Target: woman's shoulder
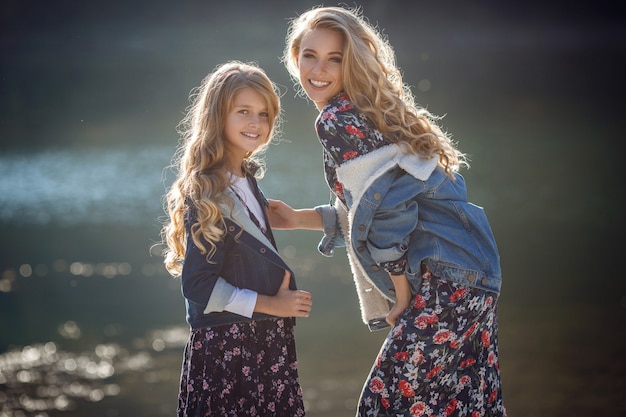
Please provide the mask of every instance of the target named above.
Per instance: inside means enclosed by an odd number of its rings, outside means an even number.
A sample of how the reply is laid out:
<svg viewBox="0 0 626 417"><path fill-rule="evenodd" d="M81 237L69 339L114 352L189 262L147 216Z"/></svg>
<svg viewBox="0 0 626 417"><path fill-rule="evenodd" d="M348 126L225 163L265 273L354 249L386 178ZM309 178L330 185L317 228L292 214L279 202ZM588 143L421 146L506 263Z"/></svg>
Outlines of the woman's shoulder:
<svg viewBox="0 0 626 417"><path fill-rule="evenodd" d="M356 111L350 98L347 93L341 92L330 100L322 109L321 111L321 115L328 114L355 113Z"/></svg>

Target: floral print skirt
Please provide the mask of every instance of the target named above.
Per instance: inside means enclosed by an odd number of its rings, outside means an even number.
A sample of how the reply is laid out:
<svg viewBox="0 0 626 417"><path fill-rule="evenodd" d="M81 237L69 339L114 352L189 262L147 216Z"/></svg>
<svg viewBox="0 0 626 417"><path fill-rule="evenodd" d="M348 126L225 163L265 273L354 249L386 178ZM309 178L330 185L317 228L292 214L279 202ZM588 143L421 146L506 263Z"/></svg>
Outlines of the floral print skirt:
<svg viewBox="0 0 626 417"><path fill-rule="evenodd" d="M427 271L423 276L420 292L414 297L412 306L406 310L387 336L370 374L363 388L357 412L357 416L465 416L470 417L506 415L502 398L497 336L497 294L434 277Z"/></svg>
<svg viewBox="0 0 626 417"><path fill-rule="evenodd" d="M288 416L305 416L300 384L298 376L293 321L289 319L278 318L217 326L192 330L184 352L178 406L178 417L221 416L270 416L275 417Z"/></svg>

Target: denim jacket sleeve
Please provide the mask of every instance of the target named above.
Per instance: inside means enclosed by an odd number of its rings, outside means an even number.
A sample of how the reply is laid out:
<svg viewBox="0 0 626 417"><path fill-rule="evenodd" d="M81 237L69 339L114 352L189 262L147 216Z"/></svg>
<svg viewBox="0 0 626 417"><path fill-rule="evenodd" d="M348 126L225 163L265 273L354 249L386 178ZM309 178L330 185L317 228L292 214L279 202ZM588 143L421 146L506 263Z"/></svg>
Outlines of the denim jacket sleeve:
<svg viewBox="0 0 626 417"><path fill-rule="evenodd" d="M334 252L335 247L341 247L345 246L345 241L337 217L336 209L332 206L327 204L315 207L316 212L318 212L322 218L324 235L318 245L318 250L323 256L332 257Z"/></svg>
<svg viewBox="0 0 626 417"><path fill-rule="evenodd" d="M377 264L396 261L403 257L407 250L411 234L417 226L418 220L418 203L413 199L414 195L410 192L407 192L407 188L402 185L402 176L405 175L401 169L396 169L397 175L386 193L381 190L378 194L384 196L372 216L368 232L365 238L367 248L373 259ZM372 191L379 189L375 184ZM371 192L364 195L365 199ZM414 186L408 189L416 190Z"/></svg>

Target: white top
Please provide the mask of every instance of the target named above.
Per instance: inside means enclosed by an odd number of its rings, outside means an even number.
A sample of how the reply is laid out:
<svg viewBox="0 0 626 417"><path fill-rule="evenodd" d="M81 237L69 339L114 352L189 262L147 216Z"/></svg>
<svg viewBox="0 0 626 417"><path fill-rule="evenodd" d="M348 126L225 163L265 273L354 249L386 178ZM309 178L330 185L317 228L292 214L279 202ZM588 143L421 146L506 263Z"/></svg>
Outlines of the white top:
<svg viewBox="0 0 626 417"><path fill-rule="evenodd" d="M231 176L232 185L231 187L236 194L243 200L243 204L251 211L264 229L268 226L265 224L263 212L261 206L255 197L247 179L232 175Z"/></svg>
<svg viewBox="0 0 626 417"><path fill-rule="evenodd" d="M235 288L229 300L225 306L224 310L250 318L252 316L258 295L257 292L247 289ZM267 227L265 222L261 206L254 195L247 179L231 175L232 187L233 191L243 200L243 204L253 213L263 228Z"/></svg>

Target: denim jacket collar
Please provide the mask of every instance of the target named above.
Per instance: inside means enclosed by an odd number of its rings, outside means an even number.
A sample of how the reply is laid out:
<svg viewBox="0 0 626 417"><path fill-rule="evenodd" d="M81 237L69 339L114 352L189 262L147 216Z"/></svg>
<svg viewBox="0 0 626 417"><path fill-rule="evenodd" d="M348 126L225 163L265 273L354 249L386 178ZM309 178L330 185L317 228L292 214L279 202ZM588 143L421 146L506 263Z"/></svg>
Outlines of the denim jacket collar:
<svg viewBox="0 0 626 417"><path fill-rule="evenodd" d="M221 211L224 216L230 218L241 226L244 230L273 251L278 254L273 245L265 235L250 218L247 214L247 210L240 201L232 190L229 187L226 191L226 195L230 197L234 201L234 205L231 211L231 205L226 201L220 202Z"/></svg>

